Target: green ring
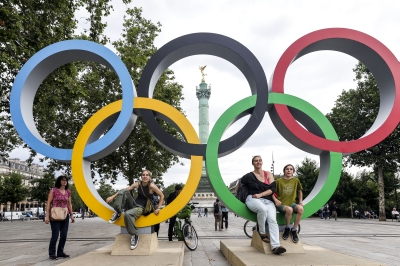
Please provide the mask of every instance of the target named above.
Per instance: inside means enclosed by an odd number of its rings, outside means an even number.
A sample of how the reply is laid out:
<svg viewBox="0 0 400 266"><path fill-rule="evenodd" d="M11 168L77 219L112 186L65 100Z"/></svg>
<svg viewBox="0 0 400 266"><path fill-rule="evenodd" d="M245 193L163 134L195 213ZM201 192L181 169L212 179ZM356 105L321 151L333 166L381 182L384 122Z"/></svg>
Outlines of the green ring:
<svg viewBox="0 0 400 266"><path fill-rule="evenodd" d="M229 191L223 180L219 169L218 158L218 152L219 144L223 134L230 125L242 114L255 106L257 95L252 95L236 103L226 110L217 121L212 130L209 137L206 150L206 167L208 175L215 192L223 203L235 213L248 220L257 221L256 214L252 212ZM305 199L304 211L302 219L306 218L317 212L330 198L336 189L340 178L342 167L342 154L335 152L329 152L330 165L327 174L326 181L316 195L310 200ZM332 140L338 140L338 136L328 119L317 109L306 101L291 95L278 93L269 93L268 100L270 104L283 104L297 109L310 117L321 129L326 138ZM278 213L277 218L278 224L285 224L284 215Z"/></svg>

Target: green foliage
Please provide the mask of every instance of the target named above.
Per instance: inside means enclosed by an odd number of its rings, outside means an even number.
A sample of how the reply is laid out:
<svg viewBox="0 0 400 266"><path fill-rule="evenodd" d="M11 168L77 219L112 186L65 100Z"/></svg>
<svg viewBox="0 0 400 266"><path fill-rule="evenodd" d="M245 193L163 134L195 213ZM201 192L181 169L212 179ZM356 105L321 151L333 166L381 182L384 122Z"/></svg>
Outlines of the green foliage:
<svg viewBox="0 0 400 266"><path fill-rule="evenodd" d="M319 173L319 167L316 161L306 157L301 163L300 165L296 165L295 170L296 168L296 174L300 181L302 185L303 189L303 197L304 199L309 195L313 188L317 180Z"/></svg>
<svg viewBox="0 0 400 266"><path fill-rule="evenodd" d="M105 201L107 197L108 197L115 194L117 191L113 189L111 185L109 184L103 183L105 182L100 182L100 185L97 191L101 198ZM113 203L108 204L111 206L112 206Z"/></svg>
<svg viewBox="0 0 400 266"><path fill-rule="evenodd" d="M47 173L42 177L44 178L38 178L31 181L32 187L29 188L29 200L32 201L38 201L38 203L42 203L47 201L49 192L54 186L55 182L55 178L53 174Z"/></svg>
<svg viewBox="0 0 400 266"><path fill-rule="evenodd" d="M0 76L0 137L0 156L7 158L10 151L22 143L11 122L9 102L9 96L14 79L25 62L37 52L44 47L61 40L72 39L76 24L74 17L74 12L82 5L81 1L69 0L52 1L10 0L6 0L1 2L0 15ZM54 81L51 85L47 80L40 86L56 88L60 84L62 89L68 84L62 81L68 77L68 70L71 66L66 66L61 68L54 73L50 79ZM53 80L58 77L58 81Z"/></svg>
<svg viewBox="0 0 400 266"><path fill-rule="evenodd" d="M23 184L23 177L22 175L15 172L13 172L9 175L1 175L0 178L0 202L4 204L7 204L7 202L10 202L12 207L15 203L17 203L24 200L29 194L29 189L24 185Z"/></svg>
<svg viewBox="0 0 400 266"><path fill-rule="evenodd" d="M75 211L79 211L81 207L82 208L84 207L84 203L80 196L79 195L76 188L74 184L69 184L69 188L71 191L71 197L72 209Z"/></svg>
<svg viewBox="0 0 400 266"><path fill-rule="evenodd" d="M359 61L354 70L356 76L355 81L357 81L357 88L347 91L343 91L336 101L335 106L327 116L335 129L341 141L355 140L363 136L372 126L377 116L380 107L379 88L371 72ZM363 167L366 166L373 167L376 173L379 190L379 210L380 220L386 220L385 213L385 205L384 172L388 171L392 171L398 167L400 155L399 149L400 145L400 132L398 126L387 138L378 144L365 150L350 155L346 157L345 165L350 165Z"/></svg>
<svg viewBox="0 0 400 266"><path fill-rule="evenodd" d="M75 62L59 68L48 76L40 86L35 98L33 111L35 122L42 137L52 146L62 148L72 148L75 140L84 123L96 112L102 107L121 98L120 82L116 74L105 66L90 62ZM108 156L92 163L92 178L98 173L101 179L110 179L113 184L121 174L132 184L134 179L140 177L143 168L149 169L153 174L153 182L163 185L162 174L175 163L179 162L179 157L167 151L155 140L147 129L141 118L139 118L133 131L126 141L114 152ZM113 43L114 46L130 73L135 86L137 87L141 73L147 61L157 50L154 44L154 40L160 31L161 24L155 24L141 16L142 9L134 8L127 10L122 38ZM103 33L106 24L101 21L109 14L112 7L108 1L81 1L81 5L85 5L89 13L88 21L90 26L79 38L107 44L109 40ZM166 70L157 83L154 93L154 98L161 100L181 111L180 102L183 98L182 93L182 86L174 81L175 77L171 70ZM71 173L69 164L45 158L48 162L47 166L50 172L62 170L68 175ZM166 131L177 138L181 138L176 129L165 122L160 120L159 122ZM32 157L36 155L35 151L31 150ZM59 40L52 39L48 41L52 43ZM74 36L68 36L69 40Z"/></svg>
<svg viewBox="0 0 400 266"><path fill-rule="evenodd" d="M136 122L136 126L126 141L114 152L108 156L93 163L93 169L99 173L102 178L110 179L113 183L121 173L127 180L129 184L132 184L136 178L140 177L142 169L146 168L152 172L152 178L155 183L163 186L162 174L174 164L179 162L179 157L166 150L155 140L147 129L140 116ZM150 21L143 18L141 14L142 10L137 8L127 10L127 14L124 18L124 30L121 39L113 43L113 44L122 60L128 68L135 86L137 87L141 73L147 61L156 51L154 44L154 39L161 30L159 23L154 24ZM171 70L166 70L157 82L154 93L154 98L161 100L181 111L180 102L183 98L182 93L182 86L173 81L175 78ZM95 80L100 80L101 76L105 82L111 83L108 87L118 88L119 84L115 76L105 74L95 77ZM176 137L181 138L179 134L175 128L163 121L159 120L159 122L167 132ZM110 95L106 98L111 100Z"/></svg>

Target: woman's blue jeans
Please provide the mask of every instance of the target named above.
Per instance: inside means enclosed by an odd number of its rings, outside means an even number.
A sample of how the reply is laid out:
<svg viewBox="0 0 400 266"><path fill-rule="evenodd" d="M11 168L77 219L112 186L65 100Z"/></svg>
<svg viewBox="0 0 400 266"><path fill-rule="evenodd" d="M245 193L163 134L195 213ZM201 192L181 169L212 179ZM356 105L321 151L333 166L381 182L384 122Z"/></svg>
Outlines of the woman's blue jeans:
<svg viewBox="0 0 400 266"><path fill-rule="evenodd" d="M64 253L64 247L66 242L69 224L69 213L64 221L50 221L51 229L52 230L52 234L49 246L49 256L55 256L60 255ZM56 251L56 243L59 236L60 236L59 245L58 243L57 254Z"/></svg>
<svg viewBox="0 0 400 266"><path fill-rule="evenodd" d="M276 219L276 209L275 205L272 201L265 199L261 198L257 199L252 197L250 194L247 198L245 203L249 209L257 214L257 218L259 229L259 234L266 234L266 230L265 226L266 220L268 223L268 227L270 236L271 244L271 249L273 249L280 246L279 235L279 228Z"/></svg>

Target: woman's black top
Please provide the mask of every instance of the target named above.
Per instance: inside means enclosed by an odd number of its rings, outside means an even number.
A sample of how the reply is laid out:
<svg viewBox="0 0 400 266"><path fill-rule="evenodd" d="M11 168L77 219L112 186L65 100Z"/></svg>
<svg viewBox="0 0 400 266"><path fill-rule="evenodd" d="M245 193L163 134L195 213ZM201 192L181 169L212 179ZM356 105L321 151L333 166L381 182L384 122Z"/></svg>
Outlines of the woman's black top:
<svg viewBox="0 0 400 266"><path fill-rule="evenodd" d="M153 195L149 193L149 184L151 183L149 183L145 186L142 185L143 191L140 186L139 184L138 191L138 196L135 201L136 203L144 208L145 208L147 201L147 198L149 199L152 199ZM143 192L147 195L145 196L143 193ZM141 183L142 182L138 183L141 184Z"/></svg>
<svg viewBox="0 0 400 266"><path fill-rule="evenodd" d="M275 181L270 184L265 184L264 182L260 182L257 178L253 172L250 172L245 175L241 178L241 182L242 184L247 186L249 195L259 194L268 190L272 190L272 194L267 196L266 196L261 197L272 201L273 201L272 196L272 195L276 190L276 183Z"/></svg>

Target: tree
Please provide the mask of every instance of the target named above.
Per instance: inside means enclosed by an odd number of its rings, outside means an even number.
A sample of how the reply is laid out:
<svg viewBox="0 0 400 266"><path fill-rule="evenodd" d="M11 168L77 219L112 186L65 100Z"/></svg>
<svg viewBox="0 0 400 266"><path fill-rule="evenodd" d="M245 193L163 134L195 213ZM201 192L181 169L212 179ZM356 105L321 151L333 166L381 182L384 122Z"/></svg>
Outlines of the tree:
<svg viewBox="0 0 400 266"><path fill-rule="evenodd" d="M300 165L296 165L295 170L296 168L296 174L302 185L303 189L303 198L305 199L310 193L314 187L319 175L319 167L316 161L306 157L301 163Z"/></svg>
<svg viewBox="0 0 400 266"><path fill-rule="evenodd" d="M105 201L107 197L108 197L115 194L116 193L116 189L115 191L110 184L106 184L105 182L100 182L100 186L97 190L97 191L101 198ZM111 206L113 205L109 203L110 207Z"/></svg>
<svg viewBox="0 0 400 266"><path fill-rule="evenodd" d="M34 201L38 201L39 204L47 202L49 191L54 187L55 181L54 175L49 173L45 173L45 175L41 178L37 178L31 181L32 187L30 187L29 192L29 200ZM39 207L37 210L37 216L39 216Z"/></svg>
<svg viewBox="0 0 400 266"><path fill-rule="evenodd" d="M330 202L336 201L340 211L340 209L348 208L346 207L349 206L350 212L351 217L353 218L353 207L355 202L358 202L359 197L358 196L358 189L355 183L353 175L352 175L344 169L342 169L341 176L337 187L335 191L330 200ZM346 204L348 203L349 205Z"/></svg>
<svg viewBox="0 0 400 266"><path fill-rule="evenodd" d="M13 171L10 175L4 175L0 176L1 183L0 184L0 202L4 204L11 203L11 222L12 220L12 213L14 208L14 204L15 204L25 199L29 194L29 190L23 183L23 176Z"/></svg>
<svg viewBox="0 0 400 266"><path fill-rule="evenodd" d="M156 184L163 184L161 176L165 172L174 164L179 161L179 157L171 153L166 150L155 140L147 129L140 116L137 121L134 129L126 141L114 152L108 156L94 163L93 167L99 174L105 178L110 178L113 182L121 172L128 181L129 185L133 183L135 178L140 177L143 168L149 169L152 173L152 178ZM122 60L128 68L135 86L137 87L141 73L147 61L157 50L154 44L154 40L160 30L161 23L154 24L150 21L142 17L142 10L138 8L127 9L127 14L124 19L124 27L122 38L113 44ZM154 93L154 98L161 100L171 105L180 110L180 102L183 98L182 93L182 86L173 81L175 78L171 70L166 70L158 81ZM168 133L180 139L180 136L176 129L160 119L159 122ZM118 79L114 82L118 83Z"/></svg>
<svg viewBox="0 0 400 266"><path fill-rule="evenodd" d="M353 70L356 74L355 81L357 81L357 88L347 91L343 91L336 101L331 113L327 114L326 116L332 124L336 131L340 141L346 141L358 139L370 129L377 116L380 104L379 92L377 84L371 72L360 62L359 62ZM400 143L400 132L398 126L387 138L380 143L374 146L348 156L345 160L345 165L350 165L362 167L368 166L374 168L378 177L379 193L379 221L386 221L385 206L385 193L383 172L387 169L396 169L399 162L400 155L399 151Z"/></svg>
<svg viewBox="0 0 400 266"><path fill-rule="evenodd" d="M42 137L52 146L62 148L72 148L75 140L84 123L103 106L121 98L121 91L119 78L109 69L99 64L78 62L71 65L67 76L58 76L54 73L47 77L45 81L41 86L35 98L34 112L35 122ZM92 177L96 177L96 171L102 179L110 179L112 183L122 174L131 185L141 174L143 168L149 169L156 184L162 184L162 174L175 163L179 162L179 157L167 151L158 144L147 129L142 120L139 118L134 129L129 137L115 152L104 158L92 163ZM161 24L155 24L141 16L141 9L135 8L127 10L122 38L113 44L122 60L128 68L135 86L137 87L141 73L147 61L157 50L154 44L154 40L160 30ZM161 100L180 110L180 102L183 98L182 93L182 86L174 81L174 76L172 70L166 70L157 83L153 98ZM83 38L104 43L108 39L104 36L98 37L103 33L100 13L108 8L107 1L98 1L99 5L91 9L90 23L100 25L95 34L91 34L95 29L91 26L89 35L79 35ZM49 159L48 167L52 171L63 170L66 174L70 174L70 165ZM176 129L165 122L160 120L159 122L167 132L181 140L180 135ZM45 86L46 81L53 86Z"/></svg>
<svg viewBox="0 0 400 266"><path fill-rule="evenodd" d="M102 34L107 24L101 22L102 17L109 15L112 8L111 0L65 0L55 1L5 0L0 2L0 137L0 156L7 160L10 151L23 143L11 123L9 100L10 91L16 76L25 62L42 48L60 41L78 38L91 39L104 44L109 40ZM76 81L80 70L85 64L74 63L62 66L51 73L41 84L34 101L34 113L35 121L39 131L51 145L58 147L65 147L62 142L57 142L57 137L64 138L69 136L59 135L58 128L64 127L71 117L58 112L57 108L68 108L75 110L69 105L74 101L78 100L87 93L81 90L79 85ZM77 25L74 12L84 6L89 13L87 20L91 28L84 30L83 36L74 35ZM54 124L42 123L45 119L59 122L58 126L54 128ZM36 154L35 150L31 150L30 162ZM127 5L132 0L122 0ZM47 110L50 105L54 110Z"/></svg>
<svg viewBox="0 0 400 266"><path fill-rule="evenodd" d="M72 209L76 211L80 210L81 208L85 208L84 202L83 201L79 195L76 188L74 184L69 184L69 188L71 191L71 199Z"/></svg>
<svg viewBox="0 0 400 266"><path fill-rule="evenodd" d="M82 1L74 0L47 1L13 0L5 0L0 3L0 93L0 157L7 158L9 152L22 143L11 122L9 102L9 96L15 77L25 62L38 51L46 46L59 41L72 38L76 25L76 21L74 18L74 12L82 5ZM54 75L62 81L68 76L68 70L71 66L66 66L55 71ZM63 84L59 81L52 84L48 84L44 82L43 86Z"/></svg>

